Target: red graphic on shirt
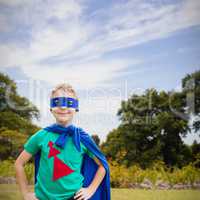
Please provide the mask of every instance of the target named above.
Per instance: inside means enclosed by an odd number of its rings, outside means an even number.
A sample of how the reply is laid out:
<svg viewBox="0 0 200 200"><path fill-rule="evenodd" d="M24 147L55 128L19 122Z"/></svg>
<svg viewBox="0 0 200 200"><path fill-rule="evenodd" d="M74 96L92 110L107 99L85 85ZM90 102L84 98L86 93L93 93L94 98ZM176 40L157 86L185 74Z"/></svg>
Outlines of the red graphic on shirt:
<svg viewBox="0 0 200 200"><path fill-rule="evenodd" d="M48 145L50 148L49 152L48 157L49 158L53 156L54 158L53 176L53 181L54 181L64 176L71 174L71 173L75 171L73 170L61 160L56 156L56 155L60 153L61 152L53 147L53 142L51 141L49 141Z"/></svg>
<svg viewBox="0 0 200 200"><path fill-rule="evenodd" d="M50 140L48 145L50 148L50 152L49 150L48 158L53 157L51 156L55 156L61 152L53 147L53 142L51 141Z"/></svg>
<svg viewBox="0 0 200 200"><path fill-rule="evenodd" d="M55 156L54 161L54 166L53 175L53 179L54 181L64 176L71 174L74 170L73 170L64 163L61 161L63 160L61 160Z"/></svg>

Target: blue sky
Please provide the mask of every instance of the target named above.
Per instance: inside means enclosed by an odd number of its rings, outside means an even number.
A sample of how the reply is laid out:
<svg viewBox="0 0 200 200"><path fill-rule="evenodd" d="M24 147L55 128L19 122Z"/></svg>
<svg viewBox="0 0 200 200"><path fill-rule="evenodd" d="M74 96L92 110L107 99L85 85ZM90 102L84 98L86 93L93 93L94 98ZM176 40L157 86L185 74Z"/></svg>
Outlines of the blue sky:
<svg viewBox="0 0 200 200"><path fill-rule="evenodd" d="M49 92L54 85L61 82L68 82L77 90L80 101L80 112L75 118L75 124L81 126L91 134L97 133L103 141L109 131L118 126L119 122L116 113L122 99L126 99L133 93L139 93L152 86L158 90L180 90L181 80L186 74L191 73L200 68L199 58L200 52L200 1L196 0L143 0L121 1L67 0L42 1L38 0L33 1L19 0L0 0L0 70L9 75L17 82L19 93L30 99L39 109L41 113L41 119L35 123L44 126L54 122L48 107ZM191 143L196 136L190 134L185 142Z"/></svg>

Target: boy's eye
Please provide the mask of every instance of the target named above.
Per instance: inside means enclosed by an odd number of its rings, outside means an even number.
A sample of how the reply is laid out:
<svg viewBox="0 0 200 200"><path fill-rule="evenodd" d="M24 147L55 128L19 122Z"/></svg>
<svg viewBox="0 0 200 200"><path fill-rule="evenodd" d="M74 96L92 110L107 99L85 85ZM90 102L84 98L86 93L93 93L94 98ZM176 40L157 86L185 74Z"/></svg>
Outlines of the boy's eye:
<svg viewBox="0 0 200 200"><path fill-rule="evenodd" d="M58 105L59 105L59 100L57 100L59 99L55 100L55 104Z"/></svg>
<svg viewBox="0 0 200 200"><path fill-rule="evenodd" d="M69 101L69 105L72 105L74 103L71 101Z"/></svg>

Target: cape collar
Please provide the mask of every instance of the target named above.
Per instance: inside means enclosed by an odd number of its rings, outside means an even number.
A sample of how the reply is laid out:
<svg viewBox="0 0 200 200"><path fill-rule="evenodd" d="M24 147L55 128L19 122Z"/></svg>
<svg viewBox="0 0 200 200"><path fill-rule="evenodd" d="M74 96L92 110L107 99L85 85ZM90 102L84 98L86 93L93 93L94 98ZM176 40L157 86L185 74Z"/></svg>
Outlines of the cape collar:
<svg viewBox="0 0 200 200"><path fill-rule="evenodd" d="M47 131L53 132L61 135L57 138L57 139L55 143L58 147L63 148L64 148L65 145L69 136L71 136L75 146L78 151L82 150L80 148L80 135L79 130L75 125L71 124L66 127L65 127L61 125L56 123L56 124L51 125L45 128L43 128Z"/></svg>

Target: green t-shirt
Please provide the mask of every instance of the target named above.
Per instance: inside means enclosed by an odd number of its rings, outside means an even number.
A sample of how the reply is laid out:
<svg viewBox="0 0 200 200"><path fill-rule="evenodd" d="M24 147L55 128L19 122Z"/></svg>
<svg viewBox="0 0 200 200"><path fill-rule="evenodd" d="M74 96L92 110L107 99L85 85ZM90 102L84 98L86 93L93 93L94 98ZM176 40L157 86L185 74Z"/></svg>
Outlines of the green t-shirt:
<svg viewBox="0 0 200 200"><path fill-rule="evenodd" d="M84 178L81 173L81 167L84 153L87 153L92 159L94 156L81 142L81 153L77 150L73 142L72 137L69 136L65 145L64 149L58 147L54 144L56 140L60 135L55 133L46 131L41 129L29 138L24 145L24 149L31 154L34 155L41 149L41 155L38 173L37 176L37 182L35 185L35 193L36 197L40 200L65 200L73 196L75 192L76 192L82 187ZM69 174L63 176L53 181L53 174L55 170L54 168L55 162L54 164L55 156L48 157L50 152L50 143L53 143L53 148L61 152L56 155L56 159L61 161L63 164L68 166L73 171Z"/></svg>

